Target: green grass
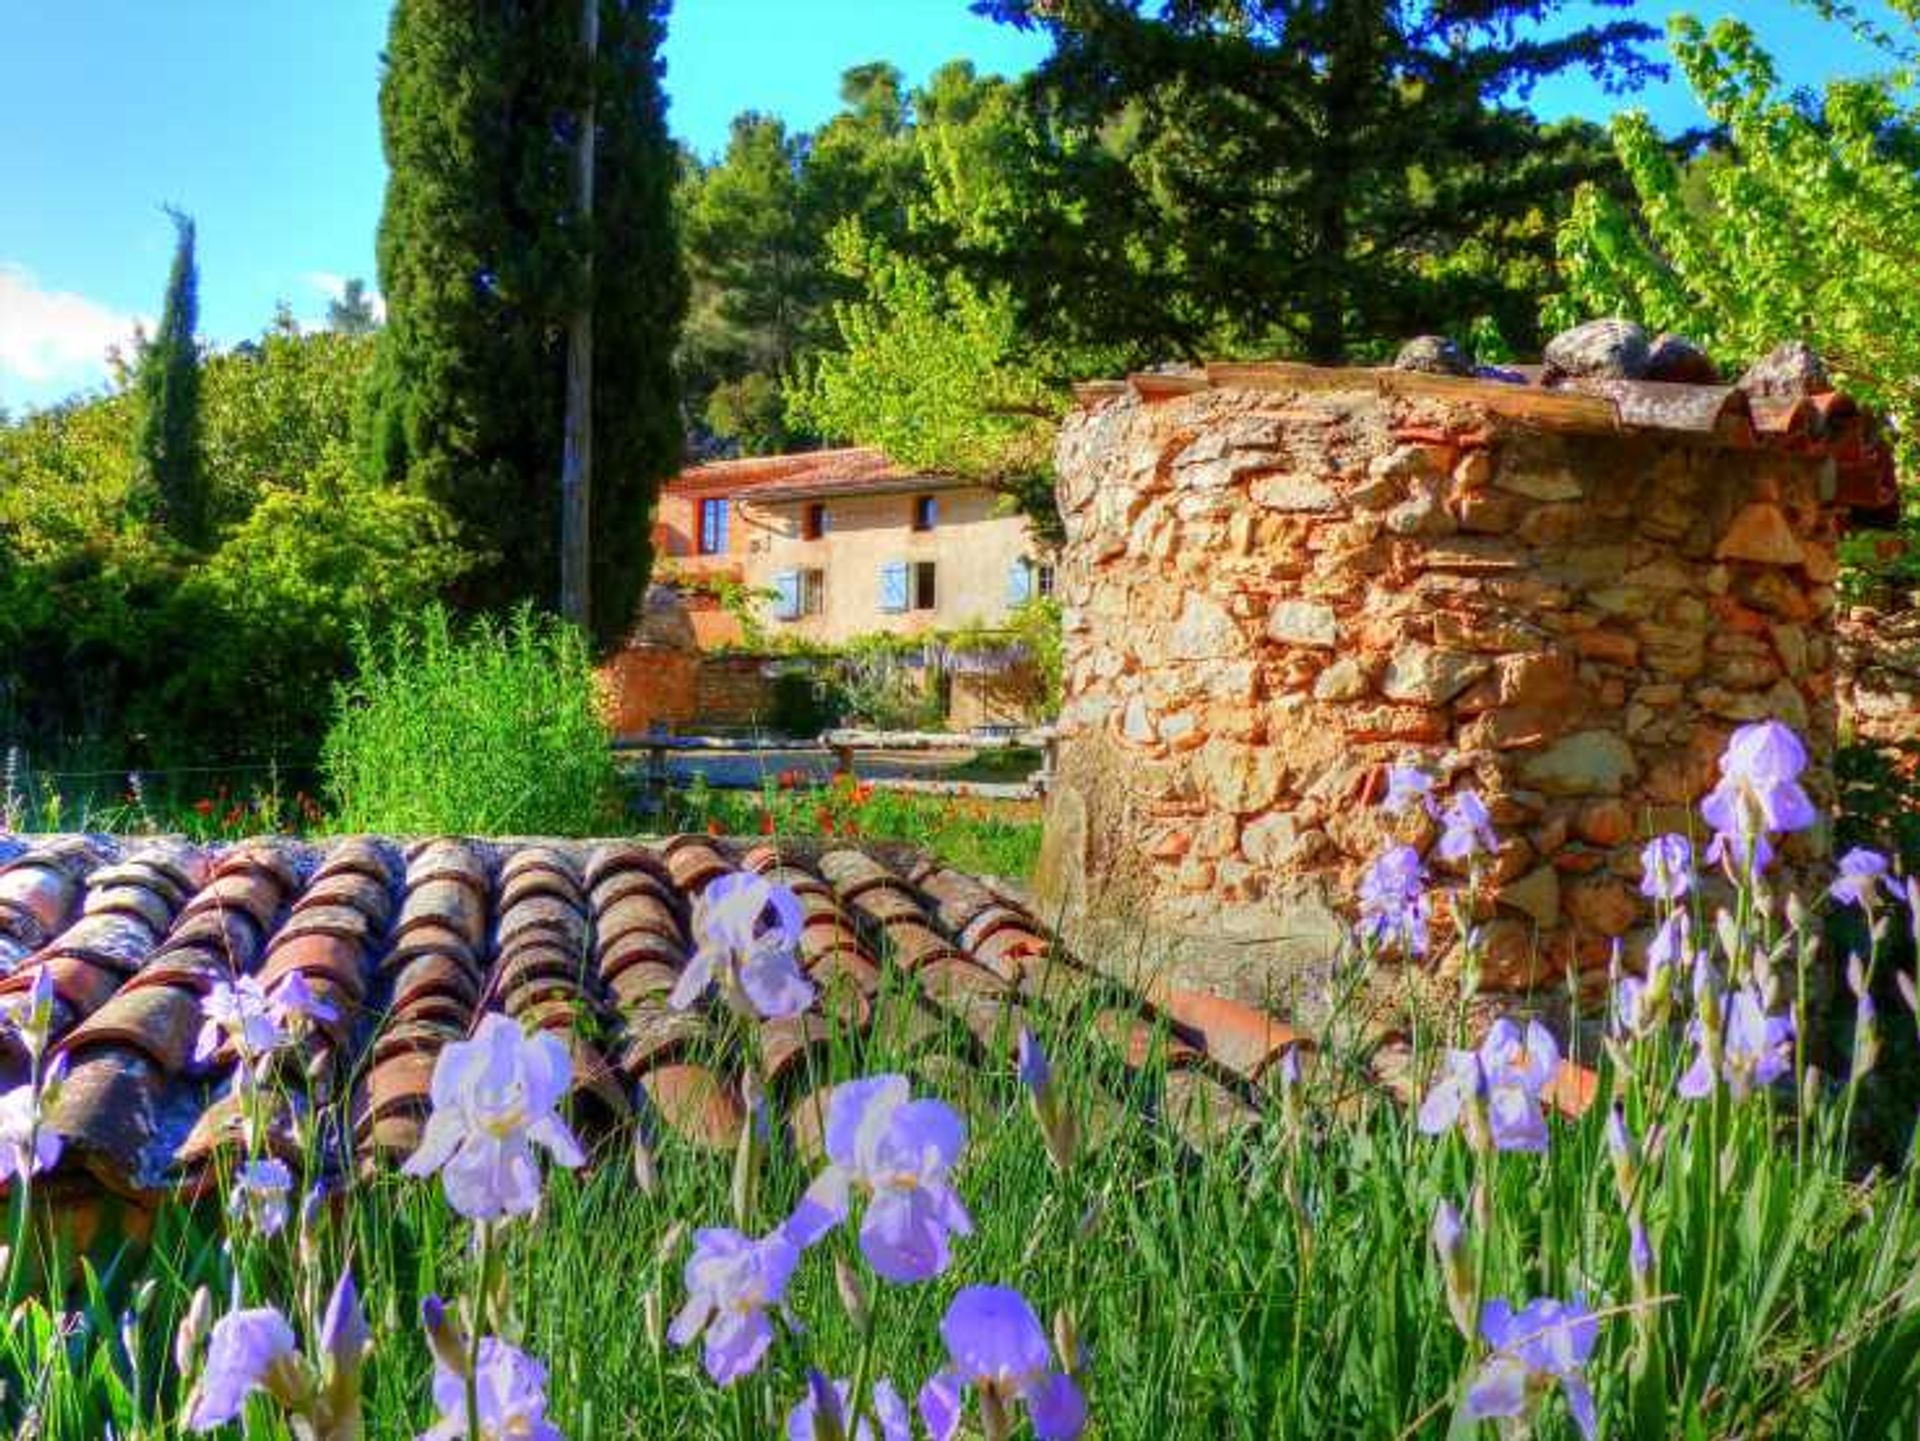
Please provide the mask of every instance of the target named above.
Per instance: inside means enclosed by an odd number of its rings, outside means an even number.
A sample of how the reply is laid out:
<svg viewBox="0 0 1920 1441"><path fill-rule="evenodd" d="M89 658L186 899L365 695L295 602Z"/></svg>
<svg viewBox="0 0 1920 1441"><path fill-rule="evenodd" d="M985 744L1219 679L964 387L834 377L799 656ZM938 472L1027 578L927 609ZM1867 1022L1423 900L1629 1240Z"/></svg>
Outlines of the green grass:
<svg viewBox="0 0 1920 1441"><path fill-rule="evenodd" d="M1096 1038L1089 1014L1067 1010L1041 1020L1070 1104L1100 1139L1065 1176L1053 1171L1008 1060L966 1060L961 1031L911 1051L884 1020L865 1042L837 1032L813 1074L781 1094L783 1105L815 1082L898 1068L965 1110L972 1124L959 1186L979 1228L942 1279L899 1289L865 1276L878 1301L877 1368L909 1393L938 1365L937 1322L957 1286L986 1281L1021 1286L1044 1316L1067 1308L1092 1356L1085 1376L1098 1435L1141 1438L1446 1437L1472 1353L1452 1324L1426 1232L1436 1204L1486 1186L1486 1295L1584 1294L1605 1316L1590 1371L1607 1436L1824 1438L1911 1436L1920 1417L1920 1215L1914 1169L1863 1178L1849 1173L1837 1102L1822 1102L1801 1121L1778 1097L1708 1107L1671 1098L1681 1048L1649 1043L1620 1087L1637 1136L1665 1127L1634 1193L1660 1259L1652 1300L1636 1302L1598 1105L1580 1122L1557 1121L1548 1153L1477 1158L1458 1137L1419 1136L1405 1107L1364 1085L1364 1051L1333 1045L1312 1066L1297 1109L1274 1103L1253 1130L1192 1148L1150 1116L1165 1076L1157 1060L1132 1073ZM767 1435L803 1391L805 1367L850 1375L862 1341L837 1302L828 1255L808 1255L788 1299L805 1332L782 1333L767 1364L734 1395L705 1380L696 1353L658 1345L645 1318L678 1308L686 1226L730 1224L728 1161L660 1136L656 1196L635 1187L627 1135L610 1135L591 1174L551 1173L539 1220L511 1227L507 1269L513 1329L551 1371L552 1416L569 1437ZM178 1395L166 1344L195 1284L228 1289L215 1212L167 1208L151 1251L104 1258L112 1284L73 1292L62 1338L30 1307L0 1340L12 1425L23 1394L43 1398L37 1434L54 1441L174 1434ZM289 1238L242 1253L241 1291L249 1304L321 1297L343 1257L350 1257L376 1325L368 1392L373 1436L410 1434L428 1421L422 1394L431 1363L414 1315L422 1294L464 1295L473 1271L465 1234L432 1184L387 1175L351 1188L309 1239L310 1267ZM750 1218L762 1230L787 1214L809 1170L784 1139L775 1142ZM117 1334L140 1278L155 1282L144 1312L137 1394ZM1533 1434L1550 1439L1575 1434L1556 1400ZM260 1403L249 1436L281 1436ZM844 1228L819 1249L855 1258Z"/></svg>
<svg viewBox="0 0 1920 1441"><path fill-rule="evenodd" d="M484 618L458 630L443 610L433 609L416 624L397 627L378 639L362 635L356 640L356 677L337 694L335 719L324 742L322 763L335 830L397 834L583 835L606 832L619 820L619 790L610 739L596 709L591 657L577 631L522 610L503 623Z"/></svg>
<svg viewBox="0 0 1920 1441"><path fill-rule="evenodd" d="M667 795L661 826L670 831L702 831L717 827L723 833L752 837L761 834L907 842L922 847L954 868L1025 882L1031 877L1039 851L1042 829L1039 805L970 796L936 796L869 787L841 778L826 786L782 783L777 777L757 792L715 789L700 781Z"/></svg>

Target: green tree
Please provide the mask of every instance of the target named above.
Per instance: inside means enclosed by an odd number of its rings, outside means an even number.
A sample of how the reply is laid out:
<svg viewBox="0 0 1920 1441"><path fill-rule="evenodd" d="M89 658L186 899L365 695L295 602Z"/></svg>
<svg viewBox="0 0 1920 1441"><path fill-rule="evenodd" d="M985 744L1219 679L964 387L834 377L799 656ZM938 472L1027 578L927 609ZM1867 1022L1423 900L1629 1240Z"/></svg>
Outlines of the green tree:
<svg viewBox="0 0 1920 1441"><path fill-rule="evenodd" d="M204 359L199 381L210 540L202 554L187 553L151 520L136 441L143 419L143 401L133 384L0 426L0 732L43 753L86 744L103 764L116 756L138 765L312 758L325 714L315 703L348 666L351 629L406 617L455 579L465 561L445 511L424 496L362 479L353 463L353 406L373 355L373 338L294 332L275 324L256 340Z"/></svg>
<svg viewBox="0 0 1920 1441"><path fill-rule="evenodd" d="M1821 352L1843 386L1892 416L1909 451L1920 430L1920 291L1913 282L1920 251L1920 112L1895 76L1836 80L1819 100L1784 92L1772 62L1745 25L1725 20L1709 30L1683 16L1672 23L1671 40L1681 70L1724 137L1718 148L1690 164L1679 163L1642 113L1630 112L1614 120L1614 139L1633 190L1631 205L1593 188L1582 189L1559 238L1565 289L1548 308L1552 324L1597 313L1616 313L1689 335L1732 368L1744 365L1786 339L1805 339Z"/></svg>
<svg viewBox="0 0 1920 1441"><path fill-rule="evenodd" d="M709 167L688 156L678 197L694 299L681 358L693 427L750 454L793 448L819 439L795 424L781 402L781 385L801 356L833 341L832 304L857 293L832 262L828 235L843 220L856 217L871 234L897 238L905 233L909 209L925 190L913 137L912 107L899 70L883 61L852 67L841 77L842 110L813 133L791 133L778 118L747 111L734 119L725 154Z"/></svg>
<svg viewBox="0 0 1920 1441"><path fill-rule="evenodd" d="M660 480L677 468L682 441L672 360L687 297L670 211L674 156L665 133L658 53L667 5L603 0L591 88L577 28L537 9L453 0L400 0L393 13L381 91L382 127L389 177L377 248L380 286L389 310L371 386L364 445L373 477L403 479L454 514L464 545L479 558L452 592L462 605L501 608L523 599L552 607L559 583L559 496L567 330L591 256L593 412L592 613L603 637L624 631L649 566L649 517ZM579 225L574 198L574 142L589 93L597 96L592 226Z"/></svg>
<svg viewBox="0 0 1920 1441"><path fill-rule="evenodd" d="M166 211L176 227L176 245L158 328L139 354L137 384L141 405L141 419L136 443L140 470L157 515L175 540L190 550L199 550L207 544L209 518L201 452L200 359L195 333L198 319L198 273L195 255L195 226L191 217L171 208Z"/></svg>
<svg viewBox="0 0 1920 1441"><path fill-rule="evenodd" d="M1077 143L1057 148L1048 168L1083 181L1059 188L1066 212L1047 222L1052 231L1094 240L1080 249L1044 243L1024 259L1002 248L997 276L1015 287L1027 316L1065 305L1080 312L1087 341L1155 342L1174 356L1213 352L1292 353L1320 363L1381 354L1416 330L1462 330L1487 315L1516 341L1531 339L1541 267L1552 258L1552 220L1576 184L1608 172L1612 160L1587 125L1541 126L1519 103L1534 83L1578 66L1609 84L1633 84L1654 70L1639 48L1657 33L1634 20L1554 27L1559 0L1177 0L1148 10L1140 0L982 0L975 8L1016 26L1045 29L1055 47L1032 81L1035 108L1054 133ZM1481 251L1470 266L1444 263L1467 245ZM1111 303L1073 305L1073 293Z"/></svg>
<svg viewBox="0 0 1920 1441"><path fill-rule="evenodd" d="M327 323L329 329L339 334L353 336L369 334L377 328L378 320L372 299L367 293L364 280L357 276L344 281L341 295L329 300Z"/></svg>

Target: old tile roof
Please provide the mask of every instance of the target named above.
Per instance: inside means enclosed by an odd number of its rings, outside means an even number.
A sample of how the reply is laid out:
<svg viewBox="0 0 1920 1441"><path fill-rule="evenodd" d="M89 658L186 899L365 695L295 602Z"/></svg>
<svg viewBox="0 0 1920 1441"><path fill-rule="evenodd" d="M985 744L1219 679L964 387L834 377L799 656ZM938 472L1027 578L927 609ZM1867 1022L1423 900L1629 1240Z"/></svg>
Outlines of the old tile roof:
<svg viewBox="0 0 1920 1441"><path fill-rule="evenodd" d="M666 482L667 493L715 495L792 489L826 489L894 484L915 479L918 473L897 464L874 447L850 447L719 461L690 467Z"/></svg>
<svg viewBox="0 0 1920 1441"><path fill-rule="evenodd" d="M679 837L662 841L262 840L212 847L165 839L0 838L0 997L22 991L43 964L55 984L54 1051L71 1066L52 1124L69 1139L56 1182L143 1201L176 1184L205 1185L223 1148L237 1148L230 1052L195 1061L201 999L218 980L252 974L269 986L297 972L340 1013L283 1063L302 1067L317 1099L321 1150L334 1170L396 1161L419 1142L435 1056L492 1008L565 1038L575 1058L574 1120L592 1134L639 1114L701 1148L730 1148L742 1118L740 1077L727 1073L719 1013L670 1010L666 998L689 954L691 901L717 877L745 868L793 888L804 906L801 958L821 991L810 1013L764 1024L759 1035L775 1103L801 1141L818 1136L828 1048L856 1048L876 1033L922 1057L926 1072L1008 1063L1022 1021L1069 1007L1133 1069L1162 1047L1170 1070L1155 1112L1183 1131L1253 1119L1274 1061L1301 1037L1259 1011L1232 1001L1158 990L1144 998L1068 957L1014 895L908 849ZM26 1064L16 1045L0 1057L0 1084L18 1084ZM270 1144L297 1161L296 1129L288 1118Z"/></svg>
<svg viewBox="0 0 1920 1441"><path fill-rule="evenodd" d="M1135 374L1122 381L1094 381L1075 387L1080 403L1091 404L1129 392L1149 402L1206 389L1331 390L1371 387L1386 395L1456 401L1529 424L1570 432L1656 432L1741 448L1763 448L1828 457L1835 463L1836 504L1859 513L1885 512L1899 501L1893 453L1874 417L1846 395L1836 391L1792 397L1752 393L1733 385L1585 378L1547 379L1540 367L1513 367L1504 379L1455 376L1386 368L1332 368L1284 362L1214 364L1184 370Z"/></svg>

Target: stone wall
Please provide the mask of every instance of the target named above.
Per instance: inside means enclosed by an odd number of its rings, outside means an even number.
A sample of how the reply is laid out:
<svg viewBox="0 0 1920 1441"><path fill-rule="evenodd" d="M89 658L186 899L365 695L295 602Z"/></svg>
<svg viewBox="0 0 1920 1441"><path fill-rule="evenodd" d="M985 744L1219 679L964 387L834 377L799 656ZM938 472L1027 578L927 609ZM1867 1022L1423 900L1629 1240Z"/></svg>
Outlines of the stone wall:
<svg viewBox="0 0 1920 1441"><path fill-rule="evenodd" d="M1614 938L1643 939L1646 912L1634 886L1644 837L1688 825L1729 731L1741 721L1778 716L1808 736L1815 797L1831 796L1834 538L1833 465L1816 454L1788 454L1757 441L1738 394L1687 386L1644 387L1628 400L1656 423L1628 426L1603 398L1469 381L1389 384L1384 373L1273 368L1104 388L1065 421L1056 458L1069 537L1059 580L1066 609L1067 695L1040 882L1043 899L1072 922L1106 926L1110 964L1162 966L1219 991L1299 1009L1330 955L1362 866L1395 835L1430 847L1432 823L1412 817L1398 831L1378 807L1389 763L1411 760L1488 798L1505 844L1477 907L1488 945L1487 988L1558 987L1568 966L1603 974ZM1813 835L1788 848L1789 865L1806 865L1825 839ZM1431 974L1445 977L1450 943L1442 924Z"/></svg>

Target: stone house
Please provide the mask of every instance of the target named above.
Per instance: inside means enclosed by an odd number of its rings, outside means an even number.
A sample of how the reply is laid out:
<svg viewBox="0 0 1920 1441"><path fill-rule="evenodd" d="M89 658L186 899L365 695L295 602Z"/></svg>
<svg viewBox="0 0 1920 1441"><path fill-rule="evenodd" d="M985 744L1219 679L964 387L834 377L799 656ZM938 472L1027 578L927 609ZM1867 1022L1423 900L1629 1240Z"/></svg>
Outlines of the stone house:
<svg viewBox="0 0 1920 1441"><path fill-rule="evenodd" d="M1021 516L1004 512L998 496L984 487L899 466L873 448L851 448L716 462L690 468L663 487L654 535L661 574L739 582L772 596L759 610L771 633L834 646L874 632L911 633L1003 622L1016 607L1053 589L1052 558L1035 545ZM696 636L703 648L742 641L740 622L708 597L687 595Z"/></svg>

